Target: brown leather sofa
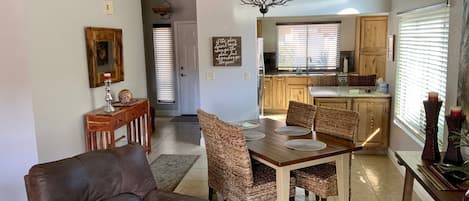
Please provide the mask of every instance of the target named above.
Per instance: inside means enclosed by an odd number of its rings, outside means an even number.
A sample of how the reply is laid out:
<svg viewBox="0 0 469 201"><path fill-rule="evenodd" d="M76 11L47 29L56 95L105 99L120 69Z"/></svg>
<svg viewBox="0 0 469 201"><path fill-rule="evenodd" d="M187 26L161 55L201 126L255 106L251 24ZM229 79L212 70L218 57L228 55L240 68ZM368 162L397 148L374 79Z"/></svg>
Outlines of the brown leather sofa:
<svg viewBox="0 0 469 201"><path fill-rule="evenodd" d="M158 191L151 170L146 158L144 150L140 145L132 144L109 150L103 150L86 153L69 158L53 162L35 165L29 170L29 174L25 176L25 181L28 199L30 201L204 201L201 199L169 192Z"/></svg>

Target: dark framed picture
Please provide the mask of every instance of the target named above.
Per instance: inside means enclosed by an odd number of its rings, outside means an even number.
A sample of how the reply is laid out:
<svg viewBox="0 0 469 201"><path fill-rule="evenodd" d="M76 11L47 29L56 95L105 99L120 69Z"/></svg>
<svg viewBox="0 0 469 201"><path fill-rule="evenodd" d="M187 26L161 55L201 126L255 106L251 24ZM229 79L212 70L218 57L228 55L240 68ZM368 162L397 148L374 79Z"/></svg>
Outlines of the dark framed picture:
<svg viewBox="0 0 469 201"><path fill-rule="evenodd" d="M213 66L223 67L230 66L242 66L242 54L241 37L236 37L212 37Z"/></svg>
<svg viewBox="0 0 469 201"><path fill-rule="evenodd" d="M104 73L111 73L112 82L119 82L124 80L122 50L122 29L87 27L85 30L87 53L90 89L104 85Z"/></svg>

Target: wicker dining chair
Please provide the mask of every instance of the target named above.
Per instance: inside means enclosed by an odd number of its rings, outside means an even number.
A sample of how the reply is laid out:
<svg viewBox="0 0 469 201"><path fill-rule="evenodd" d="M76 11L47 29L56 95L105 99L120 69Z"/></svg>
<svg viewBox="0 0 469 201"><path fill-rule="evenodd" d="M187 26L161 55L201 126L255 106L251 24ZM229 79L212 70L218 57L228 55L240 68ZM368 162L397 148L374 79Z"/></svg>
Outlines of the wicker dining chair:
<svg viewBox="0 0 469 201"><path fill-rule="evenodd" d="M337 182L336 167L334 162L330 163L327 163L301 169L295 170L294 173L297 180L296 186L305 189L305 197L309 196L309 192L313 192L316 196L316 200L326 201L328 196L334 196L338 195ZM315 129L318 133L330 135L347 140L353 141L354 136L353 135L357 129L359 118L359 114L356 112L348 110L344 110L322 107L317 107L315 122Z"/></svg>
<svg viewBox="0 0 469 201"><path fill-rule="evenodd" d="M242 130L241 129L226 123L217 119L215 120L217 125L216 132L221 136L224 148L223 150L226 162L221 164L227 165L224 167L225 173L224 196L227 201L269 201L276 200L277 195L276 190L276 177L275 170L262 164L252 165L251 159ZM295 192L295 179L291 176L290 185L290 200L294 200Z"/></svg>
<svg viewBox="0 0 469 201"><path fill-rule="evenodd" d="M222 162L224 161L223 158L222 146L220 137L215 131L215 120L218 119L217 116L208 113L200 109L197 112L199 121L204 139L207 156L208 170L209 199L211 201L215 192L215 191L223 195L224 183L224 174Z"/></svg>
<svg viewBox="0 0 469 201"><path fill-rule="evenodd" d="M294 101L290 101L289 103L288 110L286 118L286 124L289 126L299 126L307 128L312 129L315 114L316 108L316 106L299 102Z"/></svg>

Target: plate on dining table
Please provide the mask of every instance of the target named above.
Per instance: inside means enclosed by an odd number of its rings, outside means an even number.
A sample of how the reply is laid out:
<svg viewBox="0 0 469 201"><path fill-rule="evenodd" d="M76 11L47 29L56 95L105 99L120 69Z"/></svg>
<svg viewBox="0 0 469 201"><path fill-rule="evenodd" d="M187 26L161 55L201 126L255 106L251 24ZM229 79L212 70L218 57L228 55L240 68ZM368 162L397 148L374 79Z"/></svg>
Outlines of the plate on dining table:
<svg viewBox="0 0 469 201"><path fill-rule="evenodd" d="M292 136L302 136L310 133L311 131L310 129L302 127L296 126L286 126L284 127L276 128L274 131L279 134L283 135Z"/></svg>
<svg viewBox="0 0 469 201"><path fill-rule="evenodd" d="M327 147L327 146L328 145L323 142L317 140L309 139L296 139L294 140L290 140L286 142L286 147L290 148L291 149L302 151L316 151L321 150Z"/></svg>
<svg viewBox="0 0 469 201"><path fill-rule="evenodd" d="M259 140L265 138L266 134L255 130L246 130L244 131L243 132L244 136L247 142L248 141Z"/></svg>
<svg viewBox="0 0 469 201"><path fill-rule="evenodd" d="M240 122L233 122L229 123L232 124L232 125L240 128L244 130L249 129L253 129L259 127L260 125L259 123L250 121L242 121Z"/></svg>

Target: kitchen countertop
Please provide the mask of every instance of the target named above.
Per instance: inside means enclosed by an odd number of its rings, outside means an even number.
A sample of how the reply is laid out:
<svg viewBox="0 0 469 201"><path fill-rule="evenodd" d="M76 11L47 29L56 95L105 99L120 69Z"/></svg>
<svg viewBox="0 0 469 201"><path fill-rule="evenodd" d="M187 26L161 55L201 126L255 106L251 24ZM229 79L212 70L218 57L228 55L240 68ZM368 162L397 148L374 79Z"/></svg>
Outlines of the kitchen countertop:
<svg viewBox="0 0 469 201"><path fill-rule="evenodd" d="M358 87L360 86L339 86L335 87L333 86L331 87L309 87L309 89L311 96L320 98L325 97L331 97L329 98L337 97L352 98L356 97L361 98L387 98L392 96L389 94L378 92L375 91L376 87L372 86ZM367 93L366 90L371 90L371 92Z"/></svg>

